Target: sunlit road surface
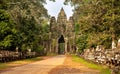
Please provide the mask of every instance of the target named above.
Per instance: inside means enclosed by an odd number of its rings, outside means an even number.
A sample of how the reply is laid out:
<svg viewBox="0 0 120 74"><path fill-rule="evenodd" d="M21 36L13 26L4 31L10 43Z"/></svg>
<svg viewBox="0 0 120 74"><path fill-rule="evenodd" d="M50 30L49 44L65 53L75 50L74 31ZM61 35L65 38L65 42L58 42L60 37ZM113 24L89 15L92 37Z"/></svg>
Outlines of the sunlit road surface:
<svg viewBox="0 0 120 74"><path fill-rule="evenodd" d="M1 74L48 74L49 71L59 65L62 65L66 57L64 56L66 55L59 55L48 59L36 62L22 66L11 68L10 70L0 73Z"/></svg>

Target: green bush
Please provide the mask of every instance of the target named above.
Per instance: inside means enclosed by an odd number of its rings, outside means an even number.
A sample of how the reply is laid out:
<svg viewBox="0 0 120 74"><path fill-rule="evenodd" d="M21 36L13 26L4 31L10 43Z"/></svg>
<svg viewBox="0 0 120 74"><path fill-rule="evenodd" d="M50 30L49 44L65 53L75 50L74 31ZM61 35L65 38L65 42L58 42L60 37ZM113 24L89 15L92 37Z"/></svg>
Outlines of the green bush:
<svg viewBox="0 0 120 74"><path fill-rule="evenodd" d="M1 10L0 8L0 49L10 49L11 46L13 46L14 40L14 35L16 32L15 27L13 23L10 18L9 14L4 10Z"/></svg>
<svg viewBox="0 0 120 74"><path fill-rule="evenodd" d="M87 48L87 35L82 35L76 39L76 44L79 50L78 49L79 52L83 51L83 49Z"/></svg>

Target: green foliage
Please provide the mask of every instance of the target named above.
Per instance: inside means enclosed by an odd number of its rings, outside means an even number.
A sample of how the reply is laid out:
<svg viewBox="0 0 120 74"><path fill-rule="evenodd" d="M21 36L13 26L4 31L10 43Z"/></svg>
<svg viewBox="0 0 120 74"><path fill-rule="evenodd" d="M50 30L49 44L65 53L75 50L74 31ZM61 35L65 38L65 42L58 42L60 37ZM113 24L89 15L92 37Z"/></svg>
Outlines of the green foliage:
<svg viewBox="0 0 120 74"><path fill-rule="evenodd" d="M33 42L34 44L35 40L37 40L39 36L39 28L34 24L36 23L34 19L35 18L29 19L24 18L22 19L21 20L21 25L19 26L19 30L17 34L16 33L16 37L19 38L15 40L17 40L16 45L20 47L21 49L21 51L27 51L28 48L34 49L33 44L34 46ZM20 40L19 41L19 39L20 39ZM37 43L38 43L38 42L37 41Z"/></svg>
<svg viewBox="0 0 120 74"><path fill-rule="evenodd" d="M36 50L39 50L40 47L38 46L43 44L42 43L44 40L48 40L48 36L49 38L48 34L47 36L45 32L47 31L48 32L46 27L42 27L44 23L45 24L46 24L45 20L46 20L48 16L47 11L44 7L43 5L45 2L45 0L40 0L42 1L36 0L25 0L27 1L21 0L11 0L10 3L9 9L8 10L10 14L16 25L17 30L17 34L14 36L16 36L15 39L15 43L14 41L15 46L19 47L20 50L18 51L27 51L28 48L32 49L32 51L36 51L37 52ZM14 14L16 15L13 15ZM45 36L45 39L44 38Z"/></svg>
<svg viewBox="0 0 120 74"><path fill-rule="evenodd" d="M4 49L9 47L12 46L12 41L13 43L12 36L13 35L8 35L5 37L4 38L0 43L1 50L2 49Z"/></svg>
<svg viewBox="0 0 120 74"><path fill-rule="evenodd" d="M44 49L45 49L43 45L40 45L36 47L37 48L32 51L38 52L36 53L39 55L46 55L46 53Z"/></svg>
<svg viewBox="0 0 120 74"><path fill-rule="evenodd" d="M0 0L0 9L5 9L6 10L8 6L6 3L9 1L7 0Z"/></svg>
<svg viewBox="0 0 120 74"><path fill-rule="evenodd" d="M45 33L49 33L50 26L47 24L43 25L42 29L43 27L43 32Z"/></svg>
<svg viewBox="0 0 120 74"><path fill-rule="evenodd" d="M50 28L48 24L44 24L42 27L41 25L42 29L42 37L41 35L42 39L42 40L47 41L49 40L49 34Z"/></svg>
<svg viewBox="0 0 120 74"><path fill-rule="evenodd" d="M5 63L0 63L0 70L4 69L8 67Z"/></svg>
<svg viewBox="0 0 120 74"><path fill-rule="evenodd" d="M41 45L40 44L38 48L33 51L35 51L39 53L42 52L44 52L44 47Z"/></svg>
<svg viewBox="0 0 120 74"><path fill-rule="evenodd" d="M83 35L79 36L76 40L76 44L79 49L78 50L79 52L83 51L83 49L87 48L87 35Z"/></svg>
<svg viewBox="0 0 120 74"><path fill-rule="evenodd" d="M48 17L47 11L44 7L43 4L46 3L45 0L13 0L0 0L0 49L15 50L16 47L19 47L19 51L23 51L24 52L29 50L27 49L31 49L32 51L41 52L43 53L44 51L44 47L42 46L42 42L49 39L48 33L49 31L49 27L48 25L44 26L42 25L47 23L47 20L46 20ZM45 40L44 38L45 36Z"/></svg>
<svg viewBox="0 0 120 74"><path fill-rule="evenodd" d="M76 44L82 43L84 43L80 45L85 45L85 48L97 47L95 46L100 45L104 45L106 49L111 47L111 43L113 39L118 39L120 36L120 7L119 8L120 4L120 1L116 0L110 0L112 1L107 0L66 0L66 2L70 2L71 1L74 6L75 6L75 10L74 17L79 26L75 28L80 31L77 31L76 36L79 36L77 37L76 38L76 39L80 41ZM86 35L86 34L88 35L87 40L86 38L87 42L88 43L85 43L79 40L82 36ZM81 48L79 44L79 49L82 49L82 46ZM82 35L80 36L78 35Z"/></svg>
<svg viewBox="0 0 120 74"><path fill-rule="evenodd" d="M14 35L16 32L13 22L10 20L10 17L8 13L6 13L4 9L0 9L0 49L8 49L12 46L14 45L12 44L14 41Z"/></svg>
<svg viewBox="0 0 120 74"><path fill-rule="evenodd" d="M75 24L75 33L78 34L79 34L80 28L79 24Z"/></svg>

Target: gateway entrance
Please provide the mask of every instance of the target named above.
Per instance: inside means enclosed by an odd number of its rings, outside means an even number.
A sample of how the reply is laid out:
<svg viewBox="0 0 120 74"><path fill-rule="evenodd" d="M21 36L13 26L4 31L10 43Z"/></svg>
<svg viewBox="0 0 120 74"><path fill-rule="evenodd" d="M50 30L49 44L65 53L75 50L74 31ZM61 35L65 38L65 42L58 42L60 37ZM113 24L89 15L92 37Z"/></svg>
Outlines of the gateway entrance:
<svg viewBox="0 0 120 74"><path fill-rule="evenodd" d="M58 54L64 54L65 52L65 41L63 36L62 34L58 41Z"/></svg>

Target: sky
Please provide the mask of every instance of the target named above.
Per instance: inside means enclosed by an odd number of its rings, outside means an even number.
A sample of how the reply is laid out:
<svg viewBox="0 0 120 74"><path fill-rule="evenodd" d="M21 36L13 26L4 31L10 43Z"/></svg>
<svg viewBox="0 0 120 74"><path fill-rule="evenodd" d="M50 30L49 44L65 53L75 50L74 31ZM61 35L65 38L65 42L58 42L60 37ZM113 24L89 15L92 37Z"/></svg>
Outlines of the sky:
<svg viewBox="0 0 120 74"><path fill-rule="evenodd" d="M71 15L72 17L73 11L72 13L73 7L72 8L70 4L66 5L64 5L64 0L56 0L56 2L51 1L47 0L47 2L46 0L47 4L45 4L45 8L48 10L48 14L51 16L55 16L57 19L58 14L60 11L63 6L63 8L67 16L67 20Z"/></svg>

